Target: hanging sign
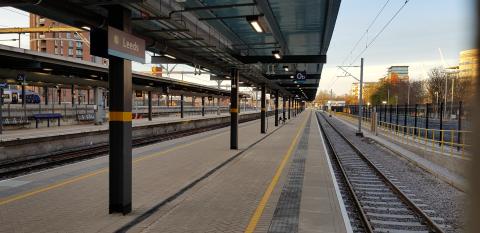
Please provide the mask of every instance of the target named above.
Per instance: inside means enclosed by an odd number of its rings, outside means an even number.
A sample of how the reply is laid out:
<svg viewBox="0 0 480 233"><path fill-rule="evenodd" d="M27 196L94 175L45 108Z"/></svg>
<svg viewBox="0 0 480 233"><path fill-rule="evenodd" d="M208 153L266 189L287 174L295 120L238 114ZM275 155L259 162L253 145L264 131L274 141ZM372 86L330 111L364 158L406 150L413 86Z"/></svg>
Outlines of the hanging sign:
<svg viewBox="0 0 480 233"><path fill-rule="evenodd" d="M302 72L297 71L295 77L296 84L297 83L304 83L306 80L307 76L306 71L302 71Z"/></svg>
<svg viewBox="0 0 480 233"><path fill-rule="evenodd" d="M145 41L142 39L120 30L113 27L108 27L108 55L114 56L141 63L145 63Z"/></svg>

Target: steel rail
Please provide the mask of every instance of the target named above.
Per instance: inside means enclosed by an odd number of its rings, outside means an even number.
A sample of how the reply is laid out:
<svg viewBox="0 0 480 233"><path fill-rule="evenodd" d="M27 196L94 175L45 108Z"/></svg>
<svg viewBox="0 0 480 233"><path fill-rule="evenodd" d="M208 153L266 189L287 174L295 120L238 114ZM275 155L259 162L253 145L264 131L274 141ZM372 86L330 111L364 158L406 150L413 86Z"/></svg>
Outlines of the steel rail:
<svg viewBox="0 0 480 233"><path fill-rule="evenodd" d="M443 229L437 224L422 210L412 201L408 197L405 193L400 190L388 177L381 172L379 168L368 159L366 155L357 147L342 133L321 113L317 113L317 119L320 114L324 120L356 153L359 157L369 165L375 172L391 189L399 198L417 214L426 221L427 225L431 228L438 233L444 233ZM318 119L320 126L320 119ZM341 162L338 160L339 164Z"/></svg>

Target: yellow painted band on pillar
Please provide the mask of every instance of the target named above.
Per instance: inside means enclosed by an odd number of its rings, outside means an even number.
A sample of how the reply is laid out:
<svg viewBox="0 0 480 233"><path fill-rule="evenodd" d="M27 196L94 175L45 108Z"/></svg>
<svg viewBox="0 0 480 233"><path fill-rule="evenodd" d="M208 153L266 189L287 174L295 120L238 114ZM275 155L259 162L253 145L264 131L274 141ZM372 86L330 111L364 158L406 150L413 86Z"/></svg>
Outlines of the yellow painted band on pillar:
<svg viewBox="0 0 480 233"><path fill-rule="evenodd" d="M109 115L109 121L126 122L131 122L132 120L132 112L110 112Z"/></svg>
<svg viewBox="0 0 480 233"><path fill-rule="evenodd" d="M232 113L238 113L238 109L234 108L231 108L230 111Z"/></svg>

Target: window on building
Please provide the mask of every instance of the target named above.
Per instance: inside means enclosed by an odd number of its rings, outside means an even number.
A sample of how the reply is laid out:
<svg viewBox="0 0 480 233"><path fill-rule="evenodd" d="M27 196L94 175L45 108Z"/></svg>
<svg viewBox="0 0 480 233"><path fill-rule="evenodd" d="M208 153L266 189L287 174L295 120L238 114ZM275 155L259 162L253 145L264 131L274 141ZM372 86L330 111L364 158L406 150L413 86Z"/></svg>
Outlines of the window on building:
<svg viewBox="0 0 480 233"><path fill-rule="evenodd" d="M59 48L57 47L55 47L54 51L55 55L58 55L59 53Z"/></svg>
<svg viewBox="0 0 480 233"><path fill-rule="evenodd" d="M66 33L66 38L69 39L71 39L71 33L69 32Z"/></svg>
<svg viewBox="0 0 480 233"><path fill-rule="evenodd" d="M68 45L69 47L73 47L73 41L68 41Z"/></svg>
<svg viewBox="0 0 480 233"><path fill-rule="evenodd" d="M76 45L77 50L78 48L82 48L83 47L83 43L78 41L77 40Z"/></svg>
<svg viewBox="0 0 480 233"><path fill-rule="evenodd" d="M73 56L73 50L74 49L70 48L68 50L68 56Z"/></svg>
<svg viewBox="0 0 480 233"><path fill-rule="evenodd" d="M64 44L62 39L60 42L60 46L63 46Z"/></svg>
<svg viewBox="0 0 480 233"><path fill-rule="evenodd" d="M79 56L83 56L83 51L81 49L77 49L76 51L76 55Z"/></svg>

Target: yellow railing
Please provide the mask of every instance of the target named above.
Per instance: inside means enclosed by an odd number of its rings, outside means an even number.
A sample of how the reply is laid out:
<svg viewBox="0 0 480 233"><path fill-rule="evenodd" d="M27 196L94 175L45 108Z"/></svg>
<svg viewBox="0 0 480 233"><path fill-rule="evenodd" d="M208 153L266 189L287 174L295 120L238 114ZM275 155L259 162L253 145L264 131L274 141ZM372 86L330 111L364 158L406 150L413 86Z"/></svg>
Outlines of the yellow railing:
<svg viewBox="0 0 480 233"><path fill-rule="evenodd" d="M463 157L470 146L466 142L466 138L473 132L464 130L455 130L451 129L445 130L433 129L429 129L418 127L398 125L391 123L380 121L377 124L377 132L381 133L387 137L405 144L414 144L419 145L426 150L430 150L438 152L447 153L451 155L460 155ZM358 116L353 115L341 112L337 112L336 115L349 119L351 122L358 121ZM370 118L362 117L362 121L370 125ZM458 141L458 137L460 137L460 141Z"/></svg>

